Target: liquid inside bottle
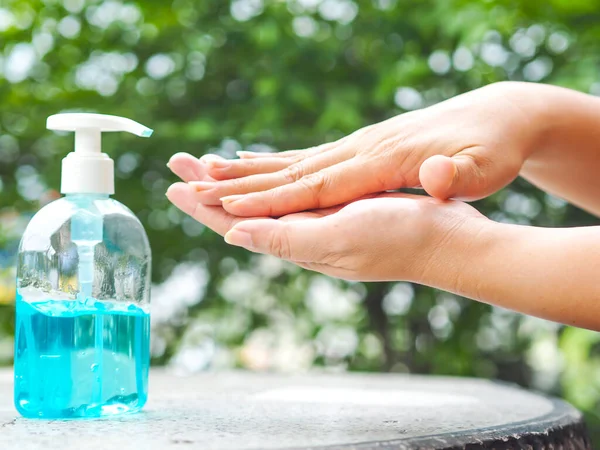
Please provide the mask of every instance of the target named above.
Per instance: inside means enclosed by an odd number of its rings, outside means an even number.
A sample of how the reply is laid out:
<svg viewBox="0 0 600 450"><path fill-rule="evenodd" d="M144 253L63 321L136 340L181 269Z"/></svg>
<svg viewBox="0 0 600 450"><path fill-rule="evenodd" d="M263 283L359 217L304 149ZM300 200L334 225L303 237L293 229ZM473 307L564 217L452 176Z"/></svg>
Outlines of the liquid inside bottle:
<svg viewBox="0 0 600 450"><path fill-rule="evenodd" d="M145 404L148 393L150 322L150 268L151 258L148 240L141 223L126 207L106 195L86 196L68 195L45 206L30 221L21 240L18 257L14 365L14 404L19 413L28 418L89 418L109 416L137 411Z"/></svg>
<svg viewBox="0 0 600 450"><path fill-rule="evenodd" d="M17 315L15 342L15 404L20 413L26 417L61 418L87 418L137 411L146 403L148 389L147 383L149 366L149 314L136 305L87 299L84 303L78 300L59 300L47 299L31 301L19 294L16 301ZM102 345L98 348L96 335L101 331Z"/></svg>

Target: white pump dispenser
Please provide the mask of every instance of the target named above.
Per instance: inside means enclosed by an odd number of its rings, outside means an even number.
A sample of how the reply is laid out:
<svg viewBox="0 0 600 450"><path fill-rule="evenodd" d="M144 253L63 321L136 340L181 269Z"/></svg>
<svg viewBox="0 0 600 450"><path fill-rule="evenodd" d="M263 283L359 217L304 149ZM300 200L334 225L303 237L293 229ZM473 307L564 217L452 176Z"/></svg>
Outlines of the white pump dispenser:
<svg viewBox="0 0 600 450"><path fill-rule="evenodd" d="M107 154L101 152L101 133L123 131L142 137L150 137L154 131L130 119L109 115L86 113L64 113L50 116L47 120L47 128L51 130L75 132L75 141L74 152L69 153L62 161L61 194L114 194L114 162Z"/></svg>

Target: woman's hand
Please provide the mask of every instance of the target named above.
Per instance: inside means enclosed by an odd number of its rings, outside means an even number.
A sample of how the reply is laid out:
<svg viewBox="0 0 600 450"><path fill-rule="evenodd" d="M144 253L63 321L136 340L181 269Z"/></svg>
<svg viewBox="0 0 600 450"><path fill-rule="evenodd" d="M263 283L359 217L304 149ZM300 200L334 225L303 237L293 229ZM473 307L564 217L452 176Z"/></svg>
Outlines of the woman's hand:
<svg viewBox="0 0 600 450"><path fill-rule="evenodd" d="M180 209L222 235L230 242L254 251L283 257L303 267L341 278L357 280L407 280L453 292L457 294L543 318L600 331L600 284L591 282L600 266L600 227L551 229L500 224L486 219L468 205L455 201L441 201L422 196L387 194L357 201L346 206L287 215L278 220L271 218L246 219L229 214L220 206L207 206L198 201L199 193L188 183L176 183L168 189L167 197ZM206 164L196 158L180 155L172 159L170 166L185 182L191 179L207 180Z"/></svg>
<svg viewBox="0 0 600 450"><path fill-rule="evenodd" d="M424 282L424 275L435 267L437 271L444 269L434 262L438 249L460 229L462 234L478 231L478 227L488 221L471 207L463 203L454 201L440 201L429 197L390 193L359 200L344 206L286 215L278 219L268 218L244 219L230 215L219 206L207 206L198 201L199 194L188 183L177 183L168 190L167 197L180 209L208 227L225 236L227 242L255 252L274 255L305 268L343 279L368 281L401 280Z"/></svg>
<svg viewBox="0 0 600 450"><path fill-rule="evenodd" d="M364 128L338 141L307 150L282 152L278 154L252 154L241 151L239 160L227 160L216 157L206 161L205 171L213 180L194 183L200 201L207 205L222 205L230 213L239 216L278 216L294 212L337 205L371 194L393 189L422 186L429 194L439 199L456 198L471 200L487 196L507 185L515 178L535 143L540 127L533 124L529 112L522 110L526 104L522 92L530 87L517 83L498 83L465 94L425 109L397 116L381 123Z"/></svg>
<svg viewBox="0 0 600 450"><path fill-rule="evenodd" d="M426 274L435 259L437 249L448 241L459 228L463 234L469 228L474 231L486 219L470 206L456 201L442 201L423 196L389 193L355 201L340 208L330 208L312 213L298 213L284 216L283 220L270 218L242 221L233 226L224 237L228 243L246 248L251 251L268 254L293 262L302 267L346 280L375 281L403 280L424 283Z"/></svg>
<svg viewBox="0 0 600 450"><path fill-rule="evenodd" d="M278 220L267 218L246 219L227 213L222 207L203 204L211 193L187 183L195 180L213 184L218 177L214 170L222 159L206 156L199 160L189 155L179 154L172 157L169 166L186 183L175 183L167 193L170 200L185 212L219 233L226 234L229 242L257 251L287 258L301 266L342 278L368 280L404 280L413 281L528 314L571 325L600 330L600 285L592 283L600 263L600 227L538 228L496 223L484 218L468 205L454 201L445 202L425 197L387 194L361 200L345 206L288 215ZM534 138L536 151L530 155L523 173L530 180L600 215L600 184L597 176L599 164L598 152L600 100L564 89L540 85L528 96L523 95L522 104L532 104L539 98L534 117L545 125L531 124L531 128L545 136L541 143ZM500 120L516 127L517 131L507 134L503 140L499 129L494 142L509 155L488 154L484 147L462 158L463 152L455 153L450 160L456 174L449 186L461 186L463 197L471 188L486 193L512 173L511 165L501 162L532 150L523 144L526 138L516 139L513 135L520 132L530 139L524 129L527 125L513 123L503 116ZM427 176L426 165L435 165L430 158L420 170L420 183L432 193ZM273 192L291 195L282 187L270 192L271 202L278 204ZM467 134L480 135L467 121L463 124ZM475 185L462 184L463 176L470 172ZM526 124L526 117L515 112L516 116ZM441 165L449 160L434 156ZM518 145L514 147L500 145L511 142ZM489 126L485 120L477 123L481 126ZM454 104L457 111L461 111L459 102ZM323 149L306 152L318 153Z"/></svg>

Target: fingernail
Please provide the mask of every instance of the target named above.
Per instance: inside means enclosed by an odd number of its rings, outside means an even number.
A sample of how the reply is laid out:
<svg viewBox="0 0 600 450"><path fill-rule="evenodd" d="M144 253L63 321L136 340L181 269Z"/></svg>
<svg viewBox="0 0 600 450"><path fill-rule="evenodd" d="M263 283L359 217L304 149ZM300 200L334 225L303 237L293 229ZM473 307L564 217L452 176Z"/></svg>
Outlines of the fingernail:
<svg viewBox="0 0 600 450"><path fill-rule="evenodd" d="M212 159L207 161L207 163L210 167L211 168L220 169L224 169L228 168L232 165L229 161L225 160L212 160Z"/></svg>
<svg viewBox="0 0 600 450"><path fill-rule="evenodd" d="M198 191L204 191L212 189L215 187L215 183L203 181L193 181L188 183Z"/></svg>
<svg viewBox="0 0 600 450"><path fill-rule="evenodd" d="M215 154L205 154L207 155L203 155L200 159L200 161L204 162L215 161L219 161L225 159Z"/></svg>
<svg viewBox="0 0 600 450"><path fill-rule="evenodd" d="M227 205L239 200L245 197L244 195L230 195L232 196L228 196L220 198L220 201L225 205Z"/></svg>
<svg viewBox="0 0 600 450"><path fill-rule="evenodd" d="M165 193L165 195L166 195L168 199L169 197L169 196L172 190L176 188L175 187L177 183L174 184L169 186Z"/></svg>
<svg viewBox="0 0 600 450"><path fill-rule="evenodd" d="M253 156L257 153L256 152L246 151L236 151L236 155L241 158L245 156Z"/></svg>
<svg viewBox="0 0 600 450"><path fill-rule="evenodd" d="M248 233L243 231L237 230L234 228L226 233L224 237L226 243L237 246L248 248L253 248L252 236Z"/></svg>

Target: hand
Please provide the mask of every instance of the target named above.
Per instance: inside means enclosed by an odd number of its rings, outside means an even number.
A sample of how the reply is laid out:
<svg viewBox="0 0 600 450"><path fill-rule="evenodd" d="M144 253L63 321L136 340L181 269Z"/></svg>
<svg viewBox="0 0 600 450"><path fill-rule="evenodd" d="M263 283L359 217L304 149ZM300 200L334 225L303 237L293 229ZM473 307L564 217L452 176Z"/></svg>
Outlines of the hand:
<svg viewBox="0 0 600 450"><path fill-rule="evenodd" d="M437 271L444 270L444 264L434 263L436 252L459 229L471 228L475 230L486 219L470 206L456 201L440 201L429 197L387 193L356 201L347 205L313 211L290 214L277 219L269 218L244 219L227 213L219 206L207 206L198 201L199 193L187 183L176 183L168 189L167 196L178 208L225 237L226 241L255 252L269 254L285 259L305 268L343 279L368 281L399 280L422 282L425 274L429 269ZM191 163L198 169L202 164L197 161ZM176 171L181 165L175 164Z"/></svg>
<svg viewBox="0 0 600 450"><path fill-rule="evenodd" d="M600 227L539 228L496 223L486 219L468 205L455 201L440 201L428 197L388 194L357 201L346 206L287 215L278 220L270 218L246 219L227 214L221 206L208 206L198 202L199 193L188 183L176 183L168 189L168 198L182 210L222 235L232 244L244 246L254 251L284 257L303 267L341 278L356 280L403 280L416 282L513 310L574 326L600 330L600 307L596 301L600 296L598 285L591 282L600 263ZM208 179L206 162L179 153L172 158L169 165L184 181Z"/></svg>
<svg viewBox="0 0 600 450"><path fill-rule="evenodd" d="M537 128L523 108L525 103L523 93L529 86L517 83L498 83L457 97L425 109L397 116L381 123L364 128L338 141L307 150L282 152L278 154L254 154L240 151L241 160L227 160L215 157L206 163L206 172L214 181L200 181L194 184L199 193L199 200L208 205L222 205L229 213L239 216L278 216L298 211L334 206L369 194L405 187L422 187L431 195L439 199L456 198L470 200L482 198L502 188L514 179L535 143Z"/></svg>

